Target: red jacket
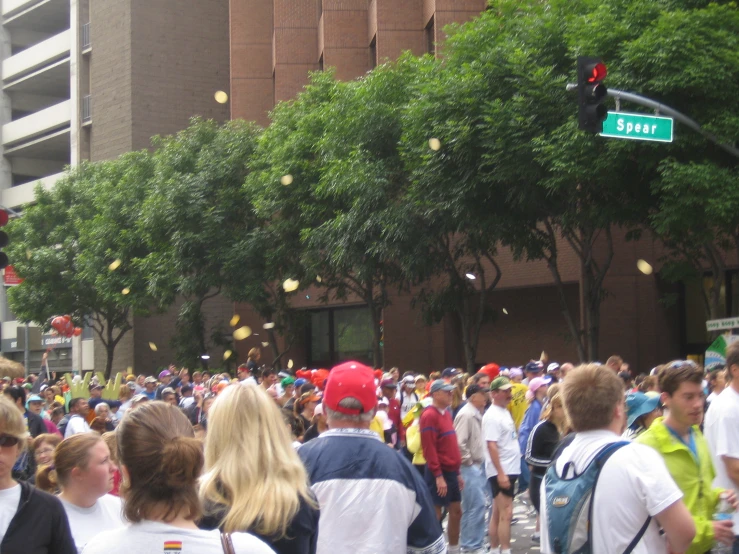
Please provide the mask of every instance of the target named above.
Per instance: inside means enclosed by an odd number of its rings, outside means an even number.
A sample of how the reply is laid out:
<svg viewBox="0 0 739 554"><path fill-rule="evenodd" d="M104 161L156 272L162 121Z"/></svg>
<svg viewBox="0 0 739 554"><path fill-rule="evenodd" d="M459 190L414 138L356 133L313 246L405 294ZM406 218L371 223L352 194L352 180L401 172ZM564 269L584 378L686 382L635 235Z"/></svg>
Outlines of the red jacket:
<svg viewBox="0 0 739 554"><path fill-rule="evenodd" d="M461 456L453 423L451 409L447 408L443 415L433 406L429 406L423 412L420 419L421 439L423 454L429 469L435 477L439 477L444 472L459 473L461 464Z"/></svg>
<svg viewBox="0 0 739 554"><path fill-rule="evenodd" d="M388 399L389 402L388 407L388 416L395 426L398 432L398 436L399 440L405 440L405 430L402 425L401 418L401 406L399 401L394 397Z"/></svg>

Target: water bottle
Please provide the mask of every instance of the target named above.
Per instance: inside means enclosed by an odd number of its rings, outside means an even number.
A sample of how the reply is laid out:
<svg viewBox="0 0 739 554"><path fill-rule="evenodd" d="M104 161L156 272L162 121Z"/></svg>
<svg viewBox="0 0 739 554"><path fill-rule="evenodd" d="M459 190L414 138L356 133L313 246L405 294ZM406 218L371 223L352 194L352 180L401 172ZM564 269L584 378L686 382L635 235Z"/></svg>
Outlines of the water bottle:
<svg viewBox="0 0 739 554"><path fill-rule="evenodd" d="M724 491L720 496L719 502L713 515L713 520L718 521L731 521L735 511L727 499L727 495ZM716 541L711 551L714 554L732 554L732 546L721 543Z"/></svg>

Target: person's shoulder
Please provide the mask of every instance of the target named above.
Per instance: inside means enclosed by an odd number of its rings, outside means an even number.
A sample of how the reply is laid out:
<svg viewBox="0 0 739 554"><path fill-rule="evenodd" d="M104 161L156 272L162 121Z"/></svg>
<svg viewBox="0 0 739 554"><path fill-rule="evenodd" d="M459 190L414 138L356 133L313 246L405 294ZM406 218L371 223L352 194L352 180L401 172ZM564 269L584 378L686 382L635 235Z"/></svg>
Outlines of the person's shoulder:
<svg viewBox="0 0 739 554"><path fill-rule="evenodd" d="M129 528L123 528L103 531L97 534L87 542L81 554L114 554L123 553L130 550L132 546L129 534Z"/></svg>
<svg viewBox="0 0 739 554"><path fill-rule="evenodd" d="M235 552L235 554L272 554L275 552L266 543L252 534L241 532L231 534L231 536Z"/></svg>
<svg viewBox="0 0 739 554"><path fill-rule="evenodd" d="M115 496L111 494L106 494L98 499L102 506L109 510L116 510L120 512L123 506L123 503L120 497Z"/></svg>
<svg viewBox="0 0 739 554"><path fill-rule="evenodd" d="M30 506L41 507L50 513L52 511L61 512L65 511L61 502L56 496L43 491L28 483L22 483L22 497L25 497Z"/></svg>

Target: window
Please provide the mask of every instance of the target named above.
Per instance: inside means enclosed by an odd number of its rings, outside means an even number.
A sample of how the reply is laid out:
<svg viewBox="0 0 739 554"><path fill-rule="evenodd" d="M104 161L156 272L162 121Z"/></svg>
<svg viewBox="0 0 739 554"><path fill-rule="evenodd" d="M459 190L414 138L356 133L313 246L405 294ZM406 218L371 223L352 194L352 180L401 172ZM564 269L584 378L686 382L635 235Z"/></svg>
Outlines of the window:
<svg viewBox="0 0 739 554"><path fill-rule="evenodd" d="M306 339L307 351L307 362L309 367L329 367L339 362L351 359L368 363L372 361L372 348L373 334L371 318L368 309L364 306L344 307L311 310L307 319Z"/></svg>
<svg viewBox="0 0 739 554"><path fill-rule="evenodd" d="M375 34L375 36L370 44L370 69L376 68L378 64L377 55L377 38Z"/></svg>
<svg viewBox="0 0 739 554"><path fill-rule="evenodd" d="M427 52L433 55L436 55L436 48L435 25L435 16L432 16L425 30L426 34L426 46Z"/></svg>

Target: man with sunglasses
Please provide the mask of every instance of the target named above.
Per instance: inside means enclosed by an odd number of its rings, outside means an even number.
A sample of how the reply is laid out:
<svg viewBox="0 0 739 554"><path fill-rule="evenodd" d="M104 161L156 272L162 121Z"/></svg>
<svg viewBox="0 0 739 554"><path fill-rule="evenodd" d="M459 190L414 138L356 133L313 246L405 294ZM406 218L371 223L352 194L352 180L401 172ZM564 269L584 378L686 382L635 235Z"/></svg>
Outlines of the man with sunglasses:
<svg viewBox="0 0 739 554"><path fill-rule="evenodd" d="M711 452L716 472L714 486L733 489L735 493L739 493L739 341L733 343L727 348L726 357L726 387L711 403L705 417L705 433ZM739 554L739 513L735 512L733 518L733 531L734 536L733 553Z"/></svg>
<svg viewBox="0 0 739 554"><path fill-rule="evenodd" d="M676 361L663 367L658 374L658 379L662 403L667 409L667 416L657 418L648 429L639 436L635 441L653 447L663 458L670 474L682 492L684 502L690 512L696 526L696 533L687 554L701 554L710 551L716 541L726 544L734 542L731 521L712 521L712 517L719 500L719 495L725 489L713 488L712 483L715 473L708 445L699 427L703 417L704 399L702 386L703 378L703 369L691 361ZM736 505L736 497L733 492L729 492L729 501Z"/></svg>

